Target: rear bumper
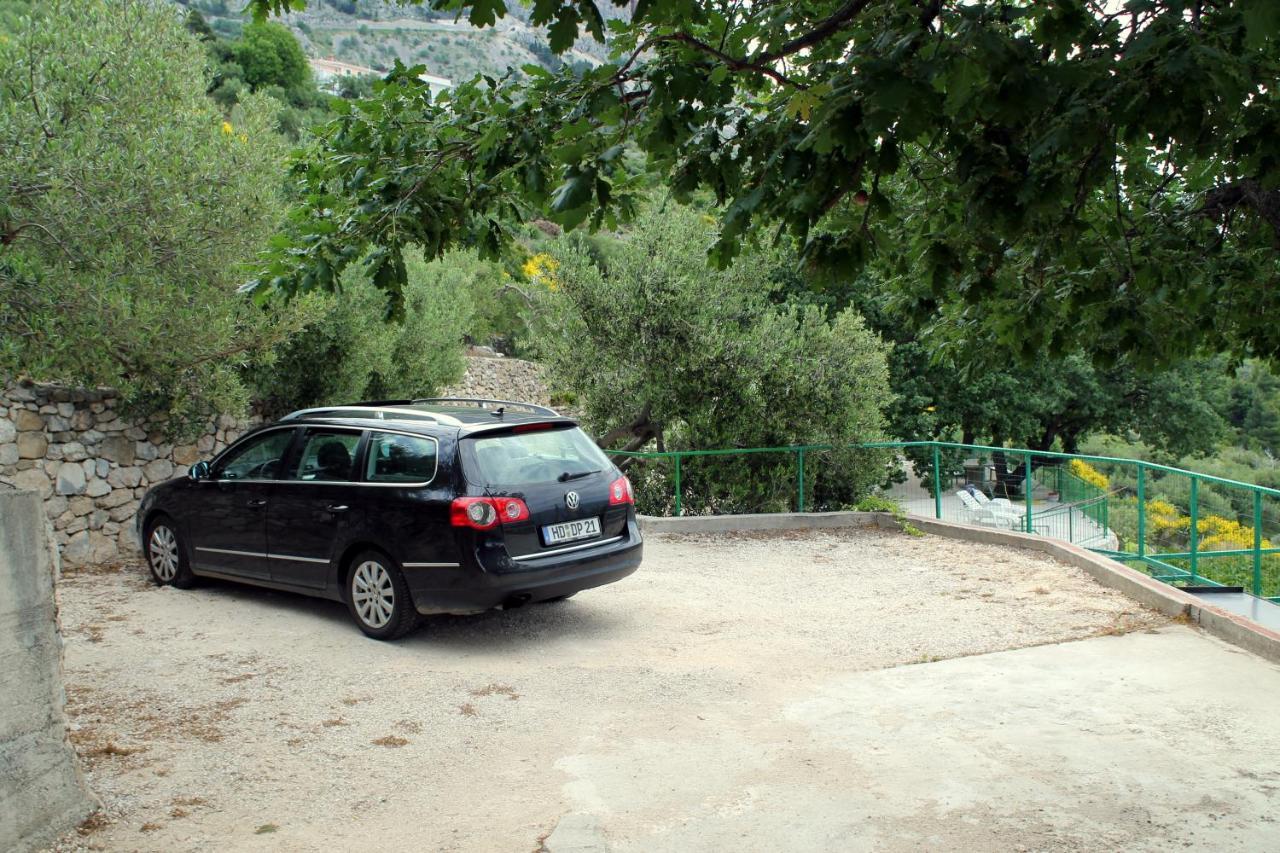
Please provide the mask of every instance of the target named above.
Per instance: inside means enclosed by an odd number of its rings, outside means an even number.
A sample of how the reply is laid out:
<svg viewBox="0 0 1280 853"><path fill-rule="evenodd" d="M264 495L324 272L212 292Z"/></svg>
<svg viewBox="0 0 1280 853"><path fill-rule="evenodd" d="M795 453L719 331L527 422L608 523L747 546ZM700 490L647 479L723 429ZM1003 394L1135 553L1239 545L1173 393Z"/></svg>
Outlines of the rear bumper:
<svg viewBox="0 0 1280 853"><path fill-rule="evenodd" d="M523 562L519 571L491 572L481 570L478 565L449 568L406 569L405 574L418 612L422 614L461 614L485 611L505 604L512 605L536 602L567 595L618 581L635 572L641 563L643 544L635 521L629 521L627 538L619 542Z"/></svg>

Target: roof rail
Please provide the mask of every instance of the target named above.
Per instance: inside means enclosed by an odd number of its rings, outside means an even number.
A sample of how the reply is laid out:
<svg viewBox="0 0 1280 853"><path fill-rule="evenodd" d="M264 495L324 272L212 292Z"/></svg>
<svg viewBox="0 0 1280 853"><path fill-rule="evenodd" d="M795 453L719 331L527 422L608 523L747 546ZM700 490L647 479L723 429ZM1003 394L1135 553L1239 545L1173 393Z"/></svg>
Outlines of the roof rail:
<svg viewBox="0 0 1280 853"><path fill-rule="evenodd" d="M483 398L461 397L437 397L416 399L411 402L415 404L452 404L473 405L481 409L487 409L497 407L523 409L538 415L559 417L560 413L548 407L525 402Z"/></svg>
<svg viewBox="0 0 1280 853"><path fill-rule="evenodd" d="M295 411L281 418L282 421L307 417L321 419L363 419L397 421L427 420L437 423L458 424L457 420L446 415L418 410L412 410L364 404L345 405L309 408Z"/></svg>

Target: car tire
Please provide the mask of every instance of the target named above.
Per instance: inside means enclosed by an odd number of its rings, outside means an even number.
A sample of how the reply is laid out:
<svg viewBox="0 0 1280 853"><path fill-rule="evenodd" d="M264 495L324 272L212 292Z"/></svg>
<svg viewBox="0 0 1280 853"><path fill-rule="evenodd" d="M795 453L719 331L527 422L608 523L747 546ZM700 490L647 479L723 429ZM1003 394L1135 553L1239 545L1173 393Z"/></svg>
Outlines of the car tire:
<svg viewBox="0 0 1280 853"><path fill-rule="evenodd" d="M351 562L345 585L345 596L349 611L360 630L370 637L379 640L394 640L411 632L418 625L418 614L413 604L411 593L398 566L385 554L379 551L368 550L357 554Z"/></svg>
<svg viewBox="0 0 1280 853"><path fill-rule="evenodd" d="M144 555L153 581L159 586L171 585L180 589L187 589L195 584L196 579L191 570L185 546L176 524L170 517L162 515L151 520L147 526L144 539Z"/></svg>

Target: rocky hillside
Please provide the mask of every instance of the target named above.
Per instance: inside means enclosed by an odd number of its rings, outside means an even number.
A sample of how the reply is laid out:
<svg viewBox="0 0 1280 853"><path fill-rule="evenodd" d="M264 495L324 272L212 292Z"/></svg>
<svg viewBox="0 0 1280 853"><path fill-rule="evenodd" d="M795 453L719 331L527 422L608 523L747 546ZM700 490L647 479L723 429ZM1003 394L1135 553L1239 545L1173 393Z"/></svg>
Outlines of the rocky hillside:
<svg viewBox="0 0 1280 853"><path fill-rule="evenodd" d="M528 23L530 10L514 2L507 16L491 28L477 29L450 13L434 12L423 6L398 4L379 0L309 0L307 10L281 18L295 32L309 57L334 59L383 71L391 68L397 58L408 65L423 64L429 73L456 81L468 79L480 73L498 76L529 63L555 70L563 61L549 52L543 30ZM237 34L244 21L239 0L174 0L185 7L198 9L216 30L230 37ZM587 36L562 58L569 63L598 63L606 56L607 49ZM610 10L616 16L627 11Z"/></svg>

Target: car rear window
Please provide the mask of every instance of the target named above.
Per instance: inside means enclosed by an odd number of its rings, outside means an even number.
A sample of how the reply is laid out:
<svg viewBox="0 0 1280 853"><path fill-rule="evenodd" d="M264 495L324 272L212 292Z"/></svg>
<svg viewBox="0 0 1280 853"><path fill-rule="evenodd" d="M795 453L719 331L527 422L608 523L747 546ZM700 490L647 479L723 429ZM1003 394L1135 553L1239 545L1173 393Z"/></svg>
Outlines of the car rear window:
<svg viewBox="0 0 1280 853"><path fill-rule="evenodd" d="M515 486L546 482L564 481L608 469L611 463L598 446L579 429L575 427L508 433L473 439L473 474L470 478L486 485Z"/></svg>

